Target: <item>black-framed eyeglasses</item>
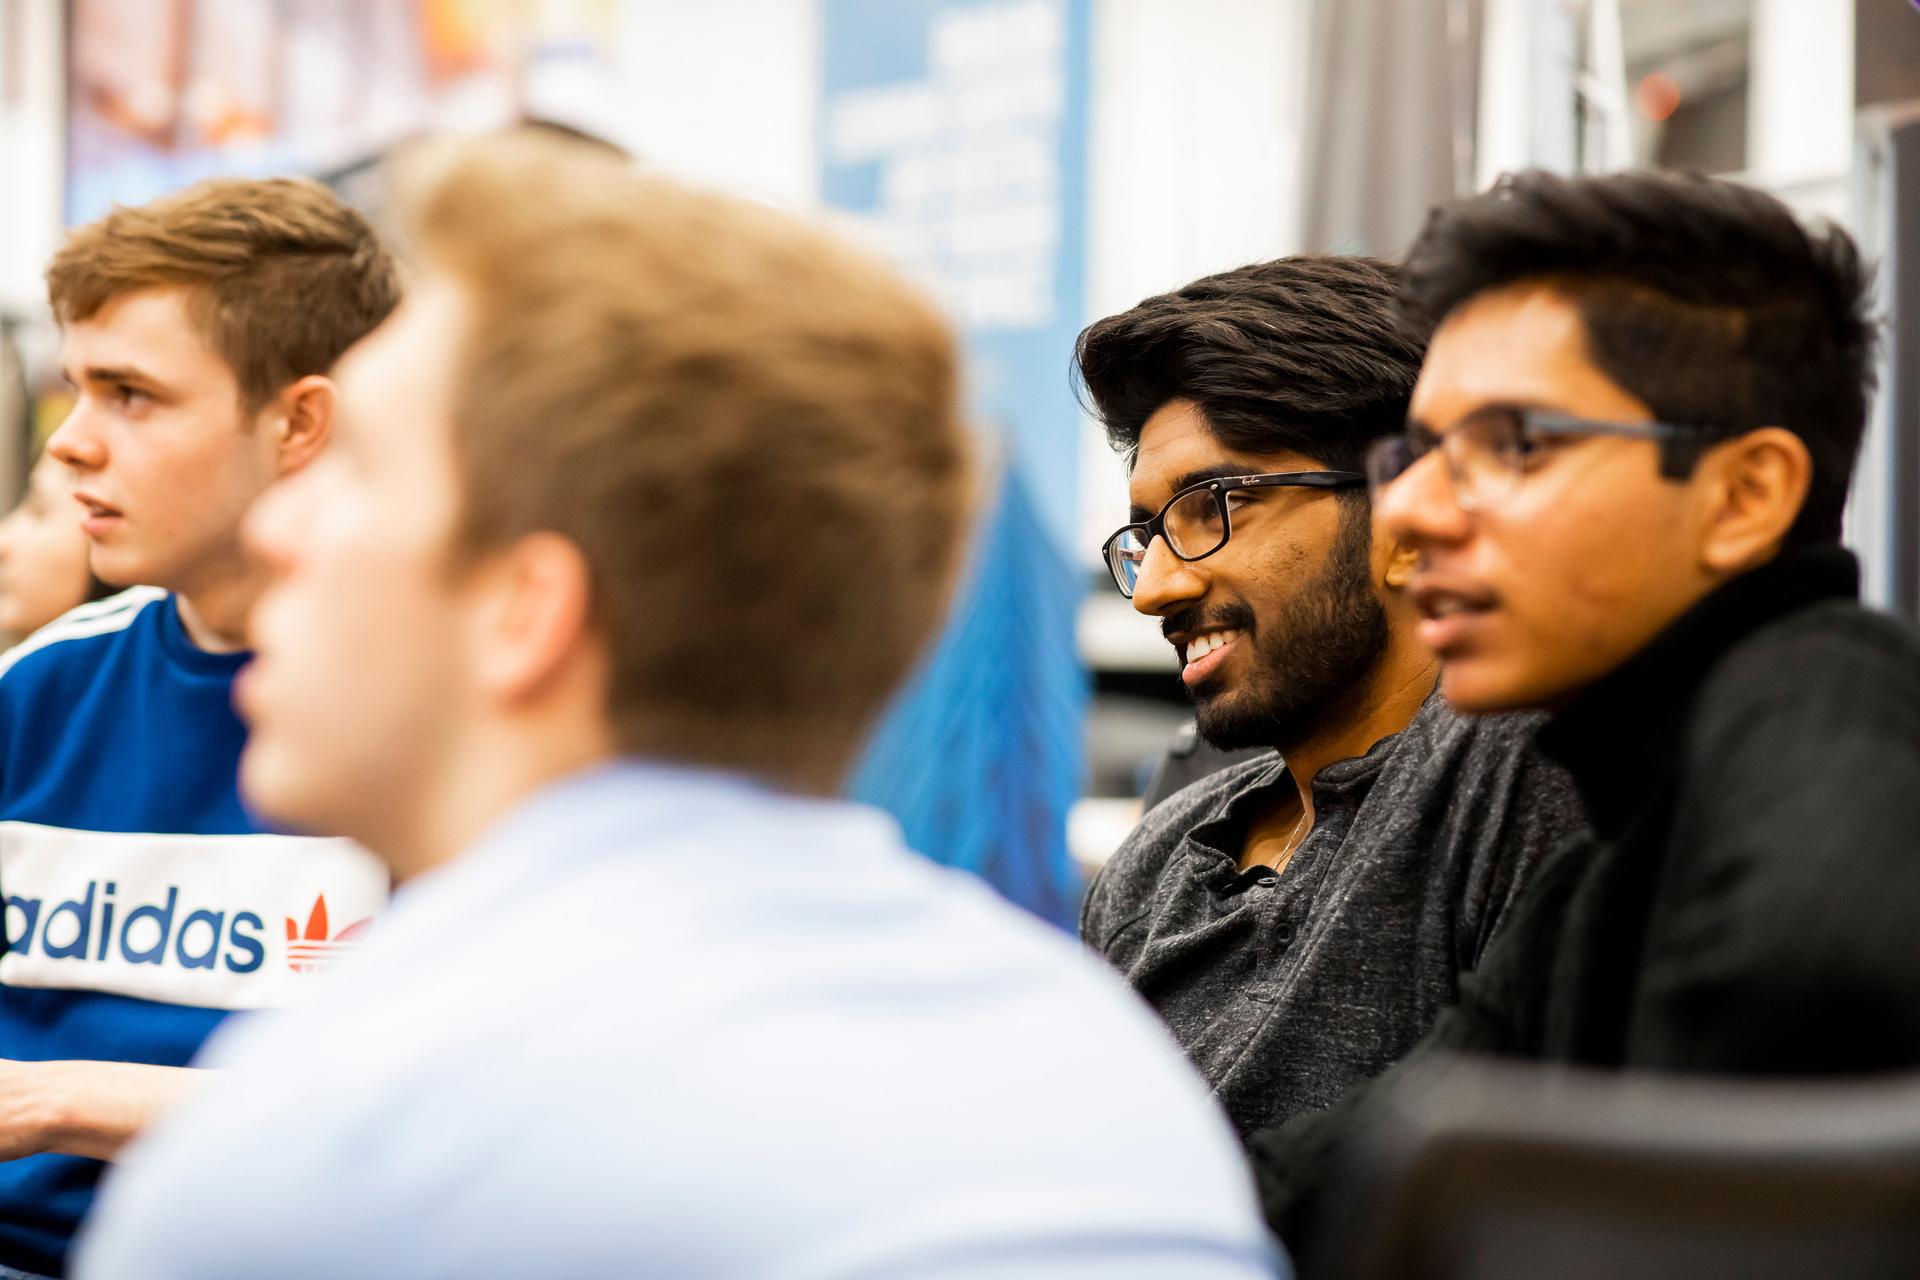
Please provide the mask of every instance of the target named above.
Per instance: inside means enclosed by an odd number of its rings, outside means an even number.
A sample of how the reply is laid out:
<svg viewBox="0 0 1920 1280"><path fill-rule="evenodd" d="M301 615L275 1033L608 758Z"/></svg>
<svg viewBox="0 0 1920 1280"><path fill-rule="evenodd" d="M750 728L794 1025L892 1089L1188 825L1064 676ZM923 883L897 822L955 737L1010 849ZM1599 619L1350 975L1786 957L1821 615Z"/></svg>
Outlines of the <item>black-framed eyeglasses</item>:
<svg viewBox="0 0 1920 1280"><path fill-rule="evenodd" d="M1190 562L1208 557L1224 547L1232 534L1229 495L1236 491L1266 487L1347 488L1367 483L1364 473L1345 471L1308 471L1227 476L1197 483L1176 492L1153 518L1124 526L1106 540L1102 553L1121 595L1132 599L1142 563L1153 538L1162 536L1175 557Z"/></svg>
<svg viewBox="0 0 1920 1280"><path fill-rule="evenodd" d="M1367 455L1367 482L1376 495L1434 450L1439 450L1452 483L1456 500L1463 510L1485 509L1510 495L1534 466L1543 446L1558 440L1599 436L1654 440L1662 445L1661 472L1670 478L1683 477L1692 466L1693 450L1674 446L1696 445L1729 435L1724 429L1656 422L1626 423L1597 420L1535 408L1498 405L1477 409L1441 436L1417 424L1375 442Z"/></svg>

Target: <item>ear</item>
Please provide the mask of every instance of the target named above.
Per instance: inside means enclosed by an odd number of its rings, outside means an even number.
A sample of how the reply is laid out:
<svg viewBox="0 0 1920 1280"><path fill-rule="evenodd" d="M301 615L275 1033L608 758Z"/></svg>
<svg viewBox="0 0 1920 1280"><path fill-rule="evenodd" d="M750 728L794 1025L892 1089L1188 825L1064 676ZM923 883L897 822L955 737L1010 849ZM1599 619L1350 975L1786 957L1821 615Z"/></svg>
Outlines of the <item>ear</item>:
<svg viewBox="0 0 1920 1280"><path fill-rule="evenodd" d="M1404 590L1418 568L1419 559L1418 551L1396 540L1387 539L1383 532L1376 529L1376 537L1387 540L1386 564L1382 580L1389 589Z"/></svg>
<svg viewBox="0 0 1920 1280"><path fill-rule="evenodd" d="M329 377L310 375L297 380L284 389L276 399L271 425L276 432L277 475L283 478L305 467L321 453L330 439L336 404L336 389Z"/></svg>
<svg viewBox="0 0 1920 1280"><path fill-rule="evenodd" d="M1700 553L1703 566L1720 578L1741 574L1772 558L1798 516L1810 486L1813 468L1809 451L1800 437L1781 427L1766 427L1749 432L1712 448L1700 461L1706 480L1707 516Z"/></svg>
<svg viewBox="0 0 1920 1280"><path fill-rule="evenodd" d="M569 679L579 677L583 660L592 661L591 572L577 545L556 533L542 532L526 536L493 557L483 570L486 604L480 620L479 677L484 689L506 704L520 704L535 700Z"/></svg>

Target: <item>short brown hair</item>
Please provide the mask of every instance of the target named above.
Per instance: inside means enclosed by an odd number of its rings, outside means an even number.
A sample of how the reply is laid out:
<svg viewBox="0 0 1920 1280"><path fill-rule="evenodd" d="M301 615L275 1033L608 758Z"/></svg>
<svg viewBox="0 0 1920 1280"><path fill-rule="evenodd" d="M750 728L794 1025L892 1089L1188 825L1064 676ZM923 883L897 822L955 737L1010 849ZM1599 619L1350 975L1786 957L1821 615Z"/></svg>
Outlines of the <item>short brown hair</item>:
<svg viewBox="0 0 1920 1280"><path fill-rule="evenodd" d="M399 301L396 266L366 220L318 183L296 179L242 180L215 178L138 207L117 206L107 215L70 233L46 271L51 306L61 325L87 320L118 295L148 287L185 286L194 291L190 308L205 339L233 370L245 408L254 411L299 377L326 372L346 349L380 323Z"/></svg>
<svg viewBox="0 0 1920 1280"><path fill-rule="evenodd" d="M452 143L417 161L399 182L402 238L463 288L470 310L452 431L463 499L459 546L480 553L541 530L575 542L592 568L595 618L611 653L610 721L623 751L744 770L807 791L837 788L865 732L944 612L968 504L969 457L952 332L932 305L894 273L811 224L746 201L695 192L575 143L511 132L479 143Z"/></svg>

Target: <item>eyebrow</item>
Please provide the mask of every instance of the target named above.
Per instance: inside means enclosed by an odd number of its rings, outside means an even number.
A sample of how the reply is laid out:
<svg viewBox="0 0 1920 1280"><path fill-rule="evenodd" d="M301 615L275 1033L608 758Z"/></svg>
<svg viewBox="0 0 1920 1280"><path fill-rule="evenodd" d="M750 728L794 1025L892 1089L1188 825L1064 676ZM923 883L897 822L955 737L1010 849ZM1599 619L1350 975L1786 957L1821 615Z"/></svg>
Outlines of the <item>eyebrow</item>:
<svg viewBox="0 0 1920 1280"><path fill-rule="evenodd" d="M1224 462L1210 466L1191 470L1176 478L1168 492L1169 497L1195 485L1218 479L1263 473L1256 468L1250 470L1247 465ZM1132 504L1129 509L1129 522L1142 523L1154 516L1155 511Z"/></svg>
<svg viewBox="0 0 1920 1280"><path fill-rule="evenodd" d="M159 388L165 386L159 380L132 366L87 366L82 373L82 380L93 383L134 383L153 388ZM63 370L63 374L69 383L73 382L72 376Z"/></svg>
<svg viewBox="0 0 1920 1280"><path fill-rule="evenodd" d="M1549 414L1564 414L1575 416L1567 407L1544 400L1527 398L1502 399L1487 399L1466 412L1456 416L1451 425L1455 425L1477 414L1491 410L1518 412L1534 411ZM1404 429L1423 431L1434 437L1441 435L1424 419L1409 414L1405 422Z"/></svg>

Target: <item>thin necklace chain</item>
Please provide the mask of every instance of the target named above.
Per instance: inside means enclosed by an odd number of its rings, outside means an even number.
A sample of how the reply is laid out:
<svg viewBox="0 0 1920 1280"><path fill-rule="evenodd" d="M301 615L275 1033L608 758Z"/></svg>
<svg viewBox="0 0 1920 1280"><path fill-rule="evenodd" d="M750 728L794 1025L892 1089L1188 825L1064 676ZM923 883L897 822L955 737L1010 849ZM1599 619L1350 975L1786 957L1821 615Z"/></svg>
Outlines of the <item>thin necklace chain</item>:
<svg viewBox="0 0 1920 1280"><path fill-rule="evenodd" d="M1309 815L1303 806L1303 811L1295 825L1275 862L1275 870L1278 871L1286 866L1298 848Z"/></svg>

